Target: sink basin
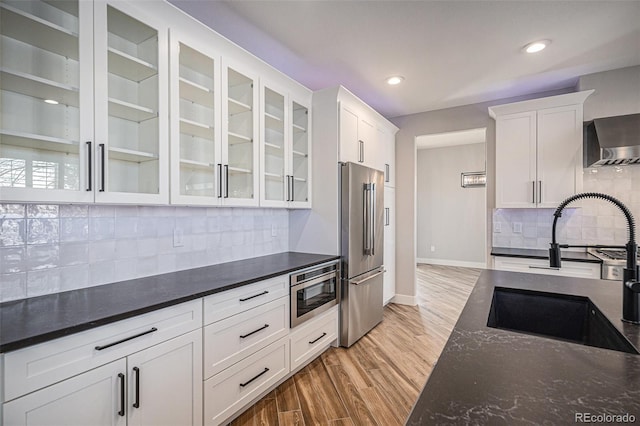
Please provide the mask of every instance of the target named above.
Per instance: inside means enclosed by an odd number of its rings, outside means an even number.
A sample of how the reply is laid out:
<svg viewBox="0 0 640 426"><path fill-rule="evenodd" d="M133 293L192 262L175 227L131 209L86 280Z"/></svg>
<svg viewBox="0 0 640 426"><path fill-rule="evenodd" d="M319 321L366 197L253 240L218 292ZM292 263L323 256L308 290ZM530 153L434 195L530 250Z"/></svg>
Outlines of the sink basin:
<svg viewBox="0 0 640 426"><path fill-rule="evenodd" d="M509 288L495 287L487 326L502 329L547 337L555 339L634 354L640 354L610 322L588 298L583 297Z"/></svg>

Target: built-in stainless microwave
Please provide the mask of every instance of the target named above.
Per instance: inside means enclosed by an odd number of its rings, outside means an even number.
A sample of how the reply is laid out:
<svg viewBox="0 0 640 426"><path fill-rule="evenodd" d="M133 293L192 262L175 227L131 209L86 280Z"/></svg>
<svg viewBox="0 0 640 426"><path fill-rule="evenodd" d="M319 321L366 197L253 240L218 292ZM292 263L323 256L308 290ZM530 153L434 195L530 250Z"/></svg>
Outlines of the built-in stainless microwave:
<svg viewBox="0 0 640 426"><path fill-rule="evenodd" d="M330 263L326 263L291 274L290 279L290 284L291 326L292 328L338 304L339 300L339 281L340 273L338 260Z"/></svg>

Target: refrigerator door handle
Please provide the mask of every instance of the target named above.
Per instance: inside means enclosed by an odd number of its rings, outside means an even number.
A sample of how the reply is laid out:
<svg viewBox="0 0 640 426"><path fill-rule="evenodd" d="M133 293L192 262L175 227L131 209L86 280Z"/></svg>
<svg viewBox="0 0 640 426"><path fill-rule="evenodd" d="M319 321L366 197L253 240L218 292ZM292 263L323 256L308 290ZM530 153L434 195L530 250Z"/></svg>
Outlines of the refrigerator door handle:
<svg viewBox="0 0 640 426"><path fill-rule="evenodd" d="M363 186L363 202L364 206L363 213L363 247L365 255L372 255L371 240L371 220L372 214L371 210L372 188L372 184L366 182Z"/></svg>
<svg viewBox="0 0 640 426"><path fill-rule="evenodd" d="M356 285L360 285L368 281L373 278L385 273L386 271L385 269L381 269L375 273L364 278L356 280L349 280L349 283Z"/></svg>
<svg viewBox="0 0 640 426"><path fill-rule="evenodd" d="M371 256L375 256L375 246L376 214L376 190L375 183L371 183L371 196L370 219L370 228Z"/></svg>

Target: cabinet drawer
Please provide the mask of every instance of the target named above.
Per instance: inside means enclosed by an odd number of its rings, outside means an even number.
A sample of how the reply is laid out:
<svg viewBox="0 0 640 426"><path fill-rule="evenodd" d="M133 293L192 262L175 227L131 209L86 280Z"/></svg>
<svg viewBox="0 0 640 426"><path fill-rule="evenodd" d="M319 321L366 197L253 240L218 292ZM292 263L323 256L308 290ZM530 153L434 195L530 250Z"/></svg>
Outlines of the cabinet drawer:
<svg viewBox="0 0 640 426"><path fill-rule="evenodd" d="M324 351L331 342L336 339L337 335L338 319L338 306L318 317L308 321L304 324L294 329L290 335L291 371L294 371L309 360L315 357Z"/></svg>
<svg viewBox="0 0 640 426"><path fill-rule="evenodd" d="M549 269L549 260L545 259L503 257L499 257L494 257L494 269L500 270L561 276L596 279L600 279L601 269L601 265L598 263L582 262L562 261L562 265L560 269Z"/></svg>
<svg viewBox="0 0 640 426"><path fill-rule="evenodd" d="M251 401L287 375L289 371L289 340L286 336L204 382L205 408L205 425L218 425L233 415L246 404Z"/></svg>
<svg viewBox="0 0 640 426"><path fill-rule="evenodd" d="M289 294L289 275L284 275L273 278L212 295L204 298L204 325L209 324L231 316L279 298Z"/></svg>
<svg viewBox="0 0 640 426"><path fill-rule="evenodd" d="M7 353L4 358L5 386L5 402L19 396L128 355L198 328L202 326L202 300L198 299L192 301L159 310L54 340Z"/></svg>
<svg viewBox="0 0 640 426"><path fill-rule="evenodd" d="M204 328L205 356L205 377L210 377L289 333L289 297L283 297L274 301L218 322L209 325Z"/></svg>

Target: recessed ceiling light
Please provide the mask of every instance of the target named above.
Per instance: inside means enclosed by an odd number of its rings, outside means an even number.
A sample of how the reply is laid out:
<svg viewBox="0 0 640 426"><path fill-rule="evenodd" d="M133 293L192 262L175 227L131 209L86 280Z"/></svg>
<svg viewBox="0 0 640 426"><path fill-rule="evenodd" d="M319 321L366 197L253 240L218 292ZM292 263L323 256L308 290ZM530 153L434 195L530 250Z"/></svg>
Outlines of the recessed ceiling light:
<svg viewBox="0 0 640 426"><path fill-rule="evenodd" d="M51 99L45 99L44 102L50 104L55 105L59 104L59 102L55 100Z"/></svg>
<svg viewBox="0 0 640 426"><path fill-rule="evenodd" d="M528 44L523 47L523 50L528 53L535 53L539 52L547 47L551 42L550 40L539 40L541 41L536 41Z"/></svg>
<svg viewBox="0 0 640 426"><path fill-rule="evenodd" d="M400 76L392 76L386 79L387 84L392 85L397 85L404 81L404 77Z"/></svg>

